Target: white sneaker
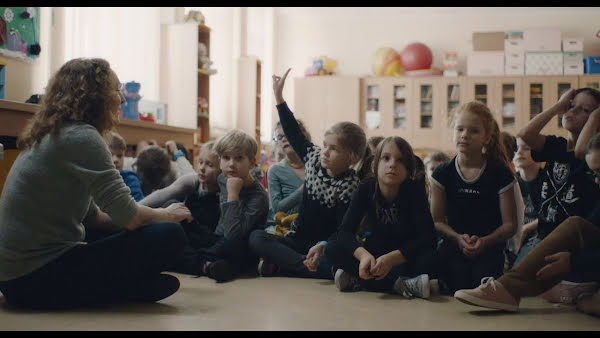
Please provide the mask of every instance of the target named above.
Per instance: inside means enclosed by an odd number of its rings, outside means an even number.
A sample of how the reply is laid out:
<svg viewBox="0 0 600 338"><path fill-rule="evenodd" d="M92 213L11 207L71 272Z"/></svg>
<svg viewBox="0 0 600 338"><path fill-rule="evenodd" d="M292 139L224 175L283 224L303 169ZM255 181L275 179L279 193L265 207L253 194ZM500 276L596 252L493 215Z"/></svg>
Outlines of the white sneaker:
<svg viewBox="0 0 600 338"><path fill-rule="evenodd" d="M350 274L341 269L337 269L334 277L334 281L336 286L340 291L345 292L351 292L360 291L360 286L359 281L357 277Z"/></svg>
<svg viewBox="0 0 600 338"><path fill-rule="evenodd" d="M407 298L417 297L426 299L430 297L430 288L431 288L428 274L422 274L418 276L413 278L407 279L398 278L395 283L393 289L398 293L402 295Z"/></svg>
<svg viewBox="0 0 600 338"><path fill-rule="evenodd" d="M586 294L593 294L597 290L599 286L597 282L593 282L577 283L563 280L547 291L541 295L542 298L552 303L575 304L580 296Z"/></svg>

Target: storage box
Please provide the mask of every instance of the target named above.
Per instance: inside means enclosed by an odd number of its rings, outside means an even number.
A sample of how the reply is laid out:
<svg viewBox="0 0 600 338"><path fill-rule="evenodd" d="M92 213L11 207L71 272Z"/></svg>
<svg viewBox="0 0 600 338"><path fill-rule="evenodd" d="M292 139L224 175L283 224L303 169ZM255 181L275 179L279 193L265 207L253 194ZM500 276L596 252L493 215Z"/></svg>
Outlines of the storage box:
<svg viewBox="0 0 600 338"><path fill-rule="evenodd" d="M563 52L563 63L566 64L582 63L583 65L583 52Z"/></svg>
<svg viewBox="0 0 600 338"><path fill-rule="evenodd" d="M583 52L583 38L566 38L562 40L562 50L565 52L569 51L578 52Z"/></svg>
<svg viewBox="0 0 600 338"><path fill-rule="evenodd" d="M583 75L584 73L584 65L583 61L578 63L564 63L563 68L563 74L566 75Z"/></svg>
<svg viewBox="0 0 600 338"><path fill-rule="evenodd" d="M563 52L525 52L525 75L563 75Z"/></svg>
<svg viewBox="0 0 600 338"><path fill-rule="evenodd" d="M467 75L472 76L491 76L504 75L504 51L479 51L470 53L467 57Z"/></svg>
<svg viewBox="0 0 600 338"><path fill-rule="evenodd" d="M505 32L474 32L472 36L473 44L473 51L504 51L504 42Z"/></svg>
<svg viewBox="0 0 600 338"><path fill-rule="evenodd" d="M600 72L600 56L589 56L584 58L584 68L585 74L599 74Z"/></svg>
<svg viewBox="0 0 600 338"><path fill-rule="evenodd" d="M561 45L562 41L562 35L560 29L550 28L536 28L532 29L528 29L524 30L524 49L526 52L533 51L562 51Z"/></svg>
<svg viewBox="0 0 600 338"><path fill-rule="evenodd" d="M523 52L507 52L505 49L505 64L517 64L524 65L525 63L525 53Z"/></svg>
<svg viewBox="0 0 600 338"><path fill-rule="evenodd" d="M523 53L524 51L524 43L522 39L507 39L505 40L504 41L504 51L506 52L519 53Z"/></svg>
<svg viewBox="0 0 600 338"><path fill-rule="evenodd" d="M506 31L505 35L505 39L508 40L522 40L523 38L523 31Z"/></svg>
<svg viewBox="0 0 600 338"><path fill-rule="evenodd" d="M525 66L524 63L520 63L522 64L505 64L505 74L506 76L513 75L524 75L525 70Z"/></svg>

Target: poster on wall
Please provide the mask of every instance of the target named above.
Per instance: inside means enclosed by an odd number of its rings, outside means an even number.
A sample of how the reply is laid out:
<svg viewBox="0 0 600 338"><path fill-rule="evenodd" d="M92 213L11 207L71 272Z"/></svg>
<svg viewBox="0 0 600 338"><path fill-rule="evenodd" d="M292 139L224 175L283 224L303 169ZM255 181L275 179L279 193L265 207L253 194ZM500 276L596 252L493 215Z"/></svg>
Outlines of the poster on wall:
<svg viewBox="0 0 600 338"><path fill-rule="evenodd" d="M39 18L40 12L40 7L0 7L0 55L10 57L29 62L35 61L41 52L39 41L40 31L40 22Z"/></svg>

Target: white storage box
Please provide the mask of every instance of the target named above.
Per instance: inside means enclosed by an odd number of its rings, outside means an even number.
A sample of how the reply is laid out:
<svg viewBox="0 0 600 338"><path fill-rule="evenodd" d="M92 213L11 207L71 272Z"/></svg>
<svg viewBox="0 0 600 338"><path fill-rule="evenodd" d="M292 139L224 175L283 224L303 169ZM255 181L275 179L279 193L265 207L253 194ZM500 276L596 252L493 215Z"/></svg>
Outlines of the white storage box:
<svg viewBox="0 0 600 338"><path fill-rule="evenodd" d="M560 29L550 28L535 28L533 29L528 29L524 30L524 40L523 38L525 52L534 51L562 51L562 35Z"/></svg>
<svg viewBox="0 0 600 338"><path fill-rule="evenodd" d="M525 75L563 75L563 52L525 52Z"/></svg>
<svg viewBox="0 0 600 338"><path fill-rule="evenodd" d="M578 63L565 63L563 67L563 74L566 75L583 75L584 73L584 65L583 61Z"/></svg>
<svg viewBox="0 0 600 338"><path fill-rule="evenodd" d="M524 51L524 43L522 39L507 39L505 40L504 41L504 49L505 53L511 52L512 53L518 52L523 53Z"/></svg>
<svg viewBox="0 0 600 338"><path fill-rule="evenodd" d="M471 52L467 57L467 76L498 76L504 75L504 51L480 51L478 52Z"/></svg>
<svg viewBox="0 0 600 338"><path fill-rule="evenodd" d="M565 52L583 52L583 38L566 38L562 40L562 50Z"/></svg>
<svg viewBox="0 0 600 338"><path fill-rule="evenodd" d="M563 52L563 63L565 64L569 64L582 63L583 65L583 52Z"/></svg>
<svg viewBox="0 0 600 338"><path fill-rule="evenodd" d="M510 65L517 64L524 65L525 63L525 53L523 52L509 52L505 51L505 64L512 64Z"/></svg>
<svg viewBox="0 0 600 338"><path fill-rule="evenodd" d="M506 76L511 75L524 75L525 70L525 66L524 63L520 63L522 64L505 64L505 74Z"/></svg>

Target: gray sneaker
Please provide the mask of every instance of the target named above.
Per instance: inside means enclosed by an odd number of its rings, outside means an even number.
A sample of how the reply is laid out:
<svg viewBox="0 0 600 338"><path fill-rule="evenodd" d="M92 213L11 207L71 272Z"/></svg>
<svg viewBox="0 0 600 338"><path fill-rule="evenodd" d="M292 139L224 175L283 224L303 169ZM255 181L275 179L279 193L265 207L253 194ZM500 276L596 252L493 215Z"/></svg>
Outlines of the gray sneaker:
<svg viewBox="0 0 600 338"><path fill-rule="evenodd" d="M337 269L334 277L334 281L336 286L340 291L345 292L353 292L360 291L360 285L359 281L357 277L350 274L341 269Z"/></svg>
<svg viewBox="0 0 600 338"><path fill-rule="evenodd" d="M395 283L393 288L395 292L402 295L407 298L417 297L426 299L430 297L430 284L429 277L427 274L423 274L416 277L408 279L398 278Z"/></svg>

